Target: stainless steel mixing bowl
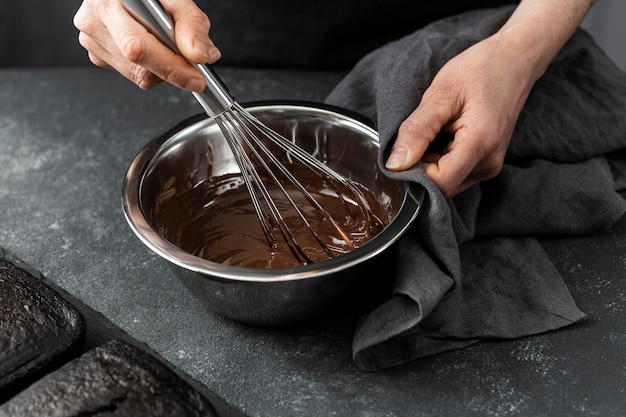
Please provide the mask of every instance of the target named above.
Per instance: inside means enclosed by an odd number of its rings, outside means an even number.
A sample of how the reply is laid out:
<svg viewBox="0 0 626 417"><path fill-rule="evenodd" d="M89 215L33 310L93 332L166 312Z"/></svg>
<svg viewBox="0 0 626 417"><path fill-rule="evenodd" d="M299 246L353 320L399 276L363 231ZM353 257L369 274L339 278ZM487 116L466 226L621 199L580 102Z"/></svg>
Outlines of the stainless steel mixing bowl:
<svg viewBox="0 0 626 417"><path fill-rule="evenodd" d="M413 185L389 179L378 169L377 160L379 145L377 132L353 114L341 109L315 103L295 102L250 104L246 106L251 113L270 127L291 139L338 171L371 189L388 210L390 223L378 236L354 251L331 260L294 268L274 269L261 269L232 266L208 261L185 252L162 237L151 224L151 213L160 192L174 181L179 182L182 189L188 184L190 171L195 173L193 182L205 181L208 177L238 172L238 167L216 123L202 115L190 118L147 144L132 161L124 181L122 198L125 216L132 230L147 247L170 263L175 273L196 297L204 301L211 310L240 322L263 325L276 325L296 322L319 315L350 301L368 288L369 280L388 280L392 278L394 260L383 257L415 219L423 199L423 191Z"/></svg>

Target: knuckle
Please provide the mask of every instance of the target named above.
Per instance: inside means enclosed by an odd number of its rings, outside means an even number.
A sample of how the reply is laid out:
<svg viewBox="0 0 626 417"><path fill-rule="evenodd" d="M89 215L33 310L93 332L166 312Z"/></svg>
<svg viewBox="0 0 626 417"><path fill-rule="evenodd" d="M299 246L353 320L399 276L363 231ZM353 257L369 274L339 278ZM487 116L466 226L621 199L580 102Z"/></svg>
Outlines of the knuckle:
<svg viewBox="0 0 626 417"><path fill-rule="evenodd" d="M197 6L196 2L191 1L189 2L181 2L184 4L176 4L178 0L166 0L165 3L173 9L178 8L177 19L182 18L186 21L193 25L198 25L197 27L209 28L210 24L210 20L206 14L202 9Z"/></svg>
<svg viewBox="0 0 626 417"><path fill-rule="evenodd" d="M86 6L82 5L76 12L72 20L74 27L80 31L84 31L89 25L88 22L90 22L86 18L86 12L84 8Z"/></svg>
<svg viewBox="0 0 626 417"><path fill-rule="evenodd" d="M422 104L407 118L403 121L399 127L399 132L408 137L426 137L431 141L441 128L441 126L437 117L432 113L432 109L426 109Z"/></svg>
<svg viewBox="0 0 626 417"><path fill-rule="evenodd" d="M491 179L499 175L502 170L504 162L504 156L498 153L494 154L491 154L479 162L476 167L472 176L479 181L483 181Z"/></svg>
<svg viewBox="0 0 626 417"><path fill-rule="evenodd" d="M81 31L78 35L78 41L81 46L86 49L89 50L91 49L93 45L93 41L91 39L86 33Z"/></svg>
<svg viewBox="0 0 626 417"><path fill-rule="evenodd" d="M88 57L91 63L95 65L96 66L103 68L110 68L110 66L96 55L92 53L88 53Z"/></svg>
<svg viewBox="0 0 626 417"><path fill-rule="evenodd" d="M416 119L423 119L419 116L414 116L404 120L399 127L398 132L400 137L414 136L422 132L422 128L423 124L421 120Z"/></svg>
<svg viewBox="0 0 626 417"><path fill-rule="evenodd" d="M211 23L208 17L204 12L199 9L194 7L189 11L188 18L192 25L199 27L203 27L207 29L207 33L210 28Z"/></svg>
<svg viewBox="0 0 626 417"><path fill-rule="evenodd" d="M502 170L504 161L500 158L498 158L487 165L485 172L486 179L490 179L495 177L500 174Z"/></svg>
<svg viewBox="0 0 626 417"><path fill-rule="evenodd" d="M500 173L502 169L502 165L500 164L496 164L492 165L488 165L481 170L480 180L486 180L491 179L495 177Z"/></svg>
<svg viewBox="0 0 626 417"><path fill-rule="evenodd" d="M80 32L84 32L84 26L81 12L80 8L74 16L72 22L75 28L79 30Z"/></svg>
<svg viewBox="0 0 626 417"><path fill-rule="evenodd" d="M121 38L120 47L121 52L125 59L132 63L138 63L142 61L146 52L146 47L144 42L140 36L132 35L125 35Z"/></svg>
<svg viewBox="0 0 626 417"><path fill-rule="evenodd" d="M424 93L422 101L429 103L433 105L445 106L449 104L458 100L459 94L457 85L445 84L437 84L436 87L434 86L429 87Z"/></svg>
<svg viewBox="0 0 626 417"><path fill-rule="evenodd" d="M73 23L76 29L78 29L80 33L91 34L95 33L97 25L92 21L88 19L82 17L81 13L77 13L73 19Z"/></svg>

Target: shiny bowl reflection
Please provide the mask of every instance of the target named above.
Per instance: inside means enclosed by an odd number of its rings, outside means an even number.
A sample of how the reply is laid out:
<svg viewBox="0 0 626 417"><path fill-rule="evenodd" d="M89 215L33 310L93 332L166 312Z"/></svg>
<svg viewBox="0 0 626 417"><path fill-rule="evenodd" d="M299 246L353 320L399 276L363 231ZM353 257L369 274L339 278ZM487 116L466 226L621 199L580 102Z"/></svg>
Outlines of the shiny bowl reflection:
<svg viewBox="0 0 626 417"><path fill-rule="evenodd" d="M291 139L339 172L370 188L388 210L390 223L378 236L354 251L331 260L293 268L265 269L239 267L212 262L195 256L175 246L157 232L151 222L156 199L168 182L177 181L183 187L189 180L188 174L192 169L196 174L193 181L202 182L209 177L238 172L238 168L224 138L215 122L201 114L186 120L168 132L149 142L134 158L125 177L122 195L124 214L131 229L148 248L167 261L182 282L213 311L240 322L262 325L278 325L301 321L324 313L353 300L371 285L370 280L387 280L392 273L394 260L384 256L416 218L424 193L413 185L389 179L378 168L377 160L379 145L377 132L356 116L342 109L316 103L282 102L250 104L246 106L251 113L270 127Z"/></svg>

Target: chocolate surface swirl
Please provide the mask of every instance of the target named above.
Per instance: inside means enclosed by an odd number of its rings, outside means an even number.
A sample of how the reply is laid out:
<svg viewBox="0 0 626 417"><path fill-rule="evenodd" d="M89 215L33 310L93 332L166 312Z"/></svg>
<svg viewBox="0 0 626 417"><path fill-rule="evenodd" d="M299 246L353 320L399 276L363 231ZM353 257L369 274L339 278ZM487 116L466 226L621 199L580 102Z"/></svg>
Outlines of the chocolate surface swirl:
<svg viewBox="0 0 626 417"><path fill-rule="evenodd" d="M370 190L351 180L363 198L359 202L350 194L342 192L330 182L302 168L290 167L296 173L299 180L327 213L323 215L290 183L283 184L298 207L310 223L311 229L301 220L296 211L277 185L264 181L298 247L305 253L307 259L303 260L293 253L293 247L287 244L283 235L277 227L272 227L271 234L276 240L270 244L264 233L241 175L232 174L211 178L184 189L169 188L161 190L156 206L152 212L155 229L170 242L188 252L211 261L231 265L258 268L282 268L323 261L346 253L355 248L363 245L381 231L389 221L387 211ZM328 214L336 222L340 230L329 221ZM343 238L341 231L349 238Z"/></svg>

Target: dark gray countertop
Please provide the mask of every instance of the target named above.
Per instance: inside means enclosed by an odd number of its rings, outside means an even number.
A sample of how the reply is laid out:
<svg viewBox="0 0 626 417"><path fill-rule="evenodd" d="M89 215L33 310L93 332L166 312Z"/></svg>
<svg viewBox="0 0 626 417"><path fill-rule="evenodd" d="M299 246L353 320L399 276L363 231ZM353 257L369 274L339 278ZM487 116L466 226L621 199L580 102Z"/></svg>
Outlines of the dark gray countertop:
<svg viewBox="0 0 626 417"><path fill-rule="evenodd" d="M265 329L241 325L210 313L179 283L164 263L142 246L124 222L120 201L122 179L132 158L148 140L201 110L191 96L166 85L145 93L111 71L86 68L78 69L0 70L0 246L43 273L45 277L100 313L235 407L252 416L330 415L403 416L617 416L626 415L626 218L601 235L543 240L543 245L588 319L567 329L511 341L490 341L376 373L361 373L351 361L351 341L354 318L348 315L284 329ZM321 101L342 75L337 73L258 71L217 68L240 102L263 99L297 99Z"/></svg>

